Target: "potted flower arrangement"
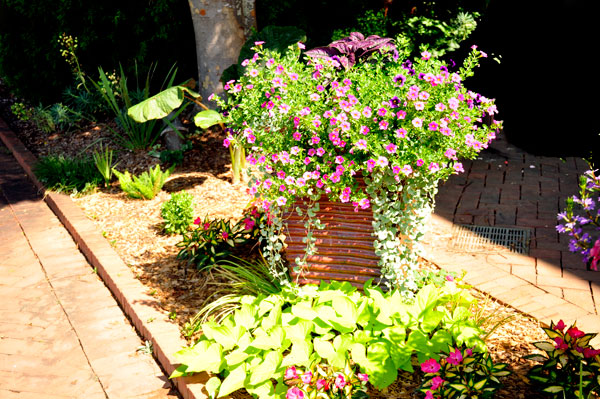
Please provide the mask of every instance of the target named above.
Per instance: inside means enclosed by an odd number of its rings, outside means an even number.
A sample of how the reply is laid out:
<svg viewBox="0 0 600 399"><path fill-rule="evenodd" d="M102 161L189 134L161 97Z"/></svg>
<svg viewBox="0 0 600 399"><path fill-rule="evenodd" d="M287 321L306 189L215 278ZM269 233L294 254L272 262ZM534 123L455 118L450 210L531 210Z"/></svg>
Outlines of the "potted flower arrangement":
<svg viewBox="0 0 600 399"><path fill-rule="evenodd" d="M352 206L355 210L372 209L374 244L383 280L409 294L415 287L415 273L419 252L418 243L433 207L437 184L452 174L463 172L461 158L473 159L493 139L501 124L492 117L498 112L493 101L464 87L464 79L472 76L480 58L487 55L474 47L462 66L455 71L426 51L415 61L405 60L406 52L391 39L353 33L350 37L333 42L329 46L305 51L302 43L292 46L283 54L263 50L263 42L255 42L253 56L242 63L246 70L239 80L226 82L227 99L212 95L209 100L216 101L226 119L228 135L223 145L245 146L249 163L262 173L252 178L248 191L261 199L263 208L270 213L269 223L262 226L263 252L272 269L273 274L284 281L286 273L281 262L283 215L298 199L306 199L306 256L295 258L296 270L307 267L306 259L316 252L313 230L323 227L317 215L318 201L322 197Z"/></svg>

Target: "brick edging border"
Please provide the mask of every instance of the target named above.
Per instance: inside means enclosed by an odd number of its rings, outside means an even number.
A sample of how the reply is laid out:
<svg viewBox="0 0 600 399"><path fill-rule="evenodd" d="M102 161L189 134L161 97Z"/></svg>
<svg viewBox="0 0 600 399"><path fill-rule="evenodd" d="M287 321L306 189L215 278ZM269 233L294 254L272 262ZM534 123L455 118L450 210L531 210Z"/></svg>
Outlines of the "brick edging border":
<svg viewBox="0 0 600 399"><path fill-rule="evenodd" d="M159 301L147 293L147 288L135 278L132 272L84 213L71 199L68 195L47 191L43 185L36 177L33 171L37 158L24 145L1 117L0 120L0 139L11 152L43 197L44 200L68 231L91 266L97 269L98 274L117 301L120 307L130 320L142 338L152 343L155 357L166 373L170 375L178 365L173 354L187 344L180 334L178 326L169 320L165 312L160 311ZM184 399L205 399L209 397L203 388L208 376L203 373L193 376L171 380Z"/></svg>

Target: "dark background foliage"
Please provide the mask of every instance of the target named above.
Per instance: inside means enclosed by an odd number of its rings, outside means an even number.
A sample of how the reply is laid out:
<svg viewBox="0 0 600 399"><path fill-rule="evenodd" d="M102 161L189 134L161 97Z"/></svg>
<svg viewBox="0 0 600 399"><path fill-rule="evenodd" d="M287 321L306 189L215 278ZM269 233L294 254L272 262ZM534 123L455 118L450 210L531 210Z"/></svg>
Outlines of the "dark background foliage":
<svg viewBox="0 0 600 399"><path fill-rule="evenodd" d="M158 82L176 60L182 77L196 76L196 67L194 34L188 2L180 0L103 0L99 1L81 0L0 0L0 74L15 93L26 97L33 103L41 102L48 104L59 100L63 90L73 82L70 68L60 54L58 39L62 32L77 38L79 42L77 54L84 70L91 75L96 76L99 65L108 71L118 70L121 62L130 77L136 60L141 69L148 68L151 63L158 62Z"/></svg>
<svg viewBox="0 0 600 399"><path fill-rule="evenodd" d="M356 26L357 18L370 10L386 9L389 17L395 19L416 15L448 20L460 9L482 13L477 29L458 51L447 56L459 62L473 43L491 55L501 55L502 63L484 62L469 84L474 90L497 100L508 138L511 142L533 153L555 156L589 156L591 150L599 149L597 114L599 86L596 69L598 1L584 0L256 0L258 30L270 25L295 26L306 32L308 48L329 44L335 30ZM73 82L69 66L60 55L57 40L62 31L79 39L78 55L85 71L94 76L99 65L108 71L117 69L120 61L130 76L135 60L142 69L159 60L158 83L175 60L179 67L178 81L197 75L194 35L188 3L184 0L102 0L0 0L0 75L13 91L35 104L60 101L62 90Z"/></svg>

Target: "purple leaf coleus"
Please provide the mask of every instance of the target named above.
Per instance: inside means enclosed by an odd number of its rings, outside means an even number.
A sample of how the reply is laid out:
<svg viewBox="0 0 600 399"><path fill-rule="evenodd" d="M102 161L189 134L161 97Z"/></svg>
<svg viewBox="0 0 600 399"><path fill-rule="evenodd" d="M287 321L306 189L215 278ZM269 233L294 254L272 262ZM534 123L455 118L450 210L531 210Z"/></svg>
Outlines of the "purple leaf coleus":
<svg viewBox="0 0 600 399"><path fill-rule="evenodd" d="M327 46L321 47L317 47L306 52L306 55L314 59L324 59L335 60L346 69L349 69L359 61L363 61L376 52L387 54L391 54L394 59L397 59L398 55L397 49L392 38L383 38L376 35L372 35L365 38L364 35L358 32L352 32L350 36L333 42Z"/></svg>

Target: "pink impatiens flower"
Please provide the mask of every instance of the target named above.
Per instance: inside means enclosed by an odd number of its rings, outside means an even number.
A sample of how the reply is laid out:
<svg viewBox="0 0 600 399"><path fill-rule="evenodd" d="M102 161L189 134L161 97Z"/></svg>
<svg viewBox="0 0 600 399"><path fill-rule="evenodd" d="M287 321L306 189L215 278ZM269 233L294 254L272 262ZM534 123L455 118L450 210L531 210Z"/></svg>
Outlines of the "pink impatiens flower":
<svg viewBox="0 0 600 399"><path fill-rule="evenodd" d="M425 373L437 373L440 369L440 365L435 359L431 358L421 364L421 370Z"/></svg>
<svg viewBox="0 0 600 399"><path fill-rule="evenodd" d="M335 386L340 389L344 388L346 384L346 381L343 375L342 374L338 374L336 377L335 382Z"/></svg>
<svg viewBox="0 0 600 399"><path fill-rule="evenodd" d="M576 339L584 336L585 335L583 331L579 330L577 327L573 326L567 330L567 334L573 338Z"/></svg>
<svg viewBox="0 0 600 399"><path fill-rule="evenodd" d="M301 375L301 381L305 384L309 384L311 381L313 375L311 371L306 371L305 373Z"/></svg>
<svg viewBox="0 0 600 399"><path fill-rule="evenodd" d="M329 390L329 383L324 379L318 379L316 383L316 386L317 390L321 390L322 389L325 391Z"/></svg>
<svg viewBox="0 0 600 399"><path fill-rule="evenodd" d="M293 387L289 388L286 394L286 399L304 399L305 396L303 391L297 387Z"/></svg>
<svg viewBox="0 0 600 399"><path fill-rule="evenodd" d="M447 358L448 363L449 363L456 366L457 365L461 363L463 359L462 353L461 353L460 349L456 349L453 353L452 351Z"/></svg>
<svg viewBox="0 0 600 399"><path fill-rule="evenodd" d="M358 379L363 382L368 382L369 379L367 374L362 373L358 373L357 376Z"/></svg>
<svg viewBox="0 0 600 399"><path fill-rule="evenodd" d="M292 366L287 368L284 375L284 379L294 379L298 378L298 374L296 369L295 366Z"/></svg>
<svg viewBox="0 0 600 399"><path fill-rule="evenodd" d="M441 386L442 386L445 381L440 377L438 376L436 376L431 380L432 382L431 390L436 390Z"/></svg>

